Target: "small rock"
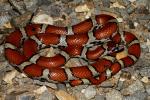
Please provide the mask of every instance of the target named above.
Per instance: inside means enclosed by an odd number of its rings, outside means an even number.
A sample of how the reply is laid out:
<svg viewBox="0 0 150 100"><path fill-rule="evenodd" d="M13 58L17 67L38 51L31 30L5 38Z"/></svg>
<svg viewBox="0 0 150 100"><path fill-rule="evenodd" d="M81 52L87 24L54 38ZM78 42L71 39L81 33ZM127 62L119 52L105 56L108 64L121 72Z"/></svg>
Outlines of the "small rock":
<svg viewBox="0 0 150 100"><path fill-rule="evenodd" d="M148 15L149 14L149 10L144 6L137 6L139 7L135 9L135 13L140 14L144 14Z"/></svg>
<svg viewBox="0 0 150 100"><path fill-rule="evenodd" d="M38 0L37 6L38 4L39 6L42 5L47 5L47 6L51 4L51 3L55 1L56 0Z"/></svg>
<svg viewBox="0 0 150 100"><path fill-rule="evenodd" d="M8 64L8 62L6 61L0 61L0 66L1 64L0 69L1 72L2 70L5 71L5 69ZM0 60L2 60L1 58Z"/></svg>
<svg viewBox="0 0 150 100"><path fill-rule="evenodd" d="M150 53L150 40L148 38L146 43L146 45L148 48ZM142 68L142 73L144 72L145 74L147 72L150 71L150 70L148 70L146 69L146 70L144 70L144 68ZM149 73L146 74L150 77ZM149 68L148 69L149 69ZM145 72L144 71L145 71ZM141 72L140 73L141 73Z"/></svg>
<svg viewBox="0 0 150 100"><path fill-rule="evenodd" d="M75 8L75 12L86 12L90 11L90 10L86 4L82 5L80 5Z"/></svg>
<svg viewBox="0 0 150 100"><path fill-rule="evenodd" d="M128 21L129 27L131 29L135 29L134 24L131 20Z"/></svg>
<svg viewBox="0 0 150 100"><path fill-rule="evenodd" d="M109 7L112 8L114 7L117 8L125 8L125 7L121 5L117 2L116 2L112 4L113 5Z"/></svg>
<svg viewBox="0 0 150 100"><path fill-rule="evenodd" d="M132 84L130 85L126 88L121 91L124 95L133 94L137 92L138 91L145 91L144 87L141 81L137 80Z"/></svg>
<svg viewBox="0 0 150 100"><path fill-rule="evenodd" d="M1 100L16 100L16 95L10 94L8 94L4 97L6 98Z"/></svg>
<svg viewBox="0 0 150 100"><path fill-rule="evenodd" d="M66 91L66 85L64 84L58 83L57 86L59 90L63 90Z"/></svg>
<svg viewBox="0 0 150 100"><path fill-rule="evenodd" d="M106 100L122 100L123 97L119 91L113 89L113 90L107 93L106 94Z"/></svg>
<svg viewBox="0 0 150 100"><path fill-rule="evenodd" d="M76 100L75 97L62 90L57 91L55 93L56 97L60 100Z"/></svg>
<svg viewBox="0 0 150 100"><path fill-rule="evenodd" d="M49 12L51 16L55 18L56 17L60 17L62 15L63 9L64 7L60 4L53 4L51 5L47 7L46 7L48 14Z"/></svg>
<svg viewBox="0 0 150 100"><path fill-rule="evenodd" d="M146 27L147 27L149 32L150 32L150 22L149 22Z"/></svg>
<svg viewBox="0 0 150 100"><path fill-rule="evenodd" d="M124 81L119 80L118 84L117 85L116 90L121 90L123 88L124 82Z"/></svg>
<svg viewBox="0 0 150 100"><path fill-rule="evenodd" d="M13 0L9 0L9 2L13 7L19 14L24 14L26 12L25 9L25 5L23 1L24 0L19 1Z"/></svg>
<svg viewBox="0 0 150 100"><path fill-rule="evenodd" d="M148 77L144 77L140 80L143 82L146 83L150 82L149 81Z"/></svg>
<svg viewBox="0 0 150 100"><path fill-rule="evenodd" d="M8 0L0 0L0 3L4 3L8 2Z"/></svg>
<svg viewBox="0 0 150 100"><path fill-rule="evenodd" d="M83 93L81 93L81 90L87 88L87 85L81 85L74 87L70 88L66 88L70 90L67 91L72 91L72 93L76 98L78 100L87 100L87 99Z"/></svg>
<svg viewBox="0 0 150 100"><path fill-rule="evenodd" d="M138 20L150 20L150 15L144 15L142 16L140 15L136 17Z"/></svg>
<svg viewBox="0 0 150 100"><path fill-rule="evenodd" d="M103 95L96 95L95 98L95 100L105 100L105 96Z"/></svg>
<svg viewBox="0 0 150 100"><path fill-rule="evenodd" d="M142 76L150 77L150 67L144 67L139 69L141 70L139 71ZM150 49L149 47L149 51L150 53Z"/></svg>
<svg viewBox="0 0 150 100"><path fill-rule="evenodd" d="M41 94L39 98L41 99L39 100L52 100L56 99L55 95L54 95L46 90L47 91L45 91Z"/></svg>
<svg viewBox="0 0 150 100"><path fill-rule="evenodd" d="M87 88L82 90L82 93L84 93L85 97L88 99L94 98L96 94L96 89L92 86L91 86L87 87Z"/></svg>
<svg viewBox="0 0 150 100"><path fill-rule="evenodd" d="M9 21L10 23L11 16L7 13L9 12L1 12L0 15L0 26L1 30L3 28L9 28L8 25L6 27L6 23L7 25Z"/></svg>
<svg viewBox="0 0 150 100"><path fill-rule="evenodd" d="M145 7L150 3L149 0L137 0L136 3L137 7L140 6L145 6Z"/></svg>
<svg viewBox="0 0 150 100"><path fill-rule="evenodd" d="M149 85L145 85L146 88L146 92L150 95L150 85L148 84Z"/></svg>
<svg viewBox="0 0 150 100"><path fill-rule="evenodd" d="M44 24L54 25L53 24L53 18L46 14L42 14L38 13L40 14L35 15L32 20L33 23Z"/></svg>
<svg viewBox="0 0 150 100"><path fill-rule="evenodd" d="M125 100L149 100L147 99L146 99L148 95L147 94L146 92L137 91L137 92L132 95L128 96L126 96L122 99Z"/></svg>
<svg viewBox="0 0 150 100"><path fill-rule="evenodd" d="M122 0L123 4L127 6L128 5L130 4L129 0Z"/></svg>
<svg viewBox="0 0 150 100"><path fill-rule="evenodd" d="M118 23L119 22L123 22L123 18L117 18Z"/></svg>
<svg viewBox="0 0 150 100"><path fill-rule="evenodd" d="M43 87L37 88L39 89L32 91L37 94L41 94L46 91L47 91L47 87L45 86L41 86Z"/></svg>
<svg viewBox="0 0 150 100"><path fill-rule="evenodd" d="M102 0L102 2L104 7L108 7L109 9L110 5L110 0Z"/></svg>
<svg viewBox="0 0 150 100"><path fill-rule="evenodd" d="M127 10L121 9L119 9L119 11L121 15L123 18L124 19L128 19L129 18L129 14L128 14Z"/></svg>
<svg viewBox="0 0 150 100"><path fill-rule="evenodd" d="M15 78L16 74L17 76L18 71L16 70L12 70L14 71L9 72L4 76L3 80L8 83L11 84L12 84L12 79Z"/></svg>
<svg viewBox="0 0 150 100"><path fill-rule="evenodd" d="M128 0L131 2L135 2L137 0Z"/></svg>
<svg viewBox="0 0 150 100"><path fill-rule="evenodd" d="M44 85L51 88L56 89L57 89L57 87L55 83L47 82L45 81L43 82L39 80L34 80L34 83L42 86Z"/></svg>
<svg viewBox="0 0 150 100"><path fill-rule="evenodd" d="M25 94L17 96L16 100L35 100L35 97L31 95L28 95Z"/></svg>
<svg viewBox="0 0 150 100"><path fill-rule="evenodd" d="M135 11L135 7L131 5L128 5L130 6L126 6L128 7L126 8L128 13L130 14L134 12Z"/></svg>
<svg viewBox="0 0 150 100"><path fill-rule="evenodd" d="M36 6L38 2L38 0L24 0L24 1L26 8L30 10L31 11L32 11L37 8Z"/></svg>
<svg viewBox="0 0 150 100"><path fill-rule="evenodd" d="M15 18L14 17L12 21L13 23L16 27L20 27L27 26L25 25L29 22L32 15L32 13L31 12L27 12L22 15Z"/></svg>
<svg viewBox="0 0 150 100"><path fill-rule="evenodd" d="M132 23L134 24L134 27L136 27L140 24L137 22Z"/></svg>
<svg viewBox="0 0 150 100"><path fill-rule="evenodd" d="M3 11L7 11L12 10L12 6L8 3L0 3L0 11L2 12Z"/></svg>
<svg viewBox="0 0 150 100"><path fill-rule="evenodd" d="M100 84L100 88L101 87L105 88L112 87L115 85L112 80L107 80L103 82Z"/></svg>
<svg viewBox="0 0 150 100"><path fill-rule="evenodd" d="M76 98L76 100L87 100L87 99L84 94L83 94L79 91L74 94Z"/></svg>
<svg viewBox="0 0 150 100"><path fill-rule="evenodd" d="M75 0L61 0L62 3L68 3L73 1Z"/></svg>

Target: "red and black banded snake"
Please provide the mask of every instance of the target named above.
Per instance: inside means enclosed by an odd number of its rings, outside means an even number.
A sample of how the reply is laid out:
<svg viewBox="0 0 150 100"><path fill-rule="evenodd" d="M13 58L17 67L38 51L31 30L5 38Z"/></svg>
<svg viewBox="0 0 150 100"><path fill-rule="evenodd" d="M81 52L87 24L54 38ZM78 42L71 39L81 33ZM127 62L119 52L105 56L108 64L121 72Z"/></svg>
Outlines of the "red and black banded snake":
<svg viewBox="0 0 150 100"><path fill-rule="evenodd" d="M137 61L140 56L141 50L139 42L137 38L132 33L124 31L120 32L119 29L117 20L112 16L105 14L99 14L101 15L96 15L94 20L90 18L75 25L68 27L60 27L52 25L48 25L43 29L43 24L28 24L25 28L17 29L6 37L5 46L5 55L10 64L20 71L25 73L29 77L35 79L39 79L39 80L43 79L50 82L59 83L65 83L74 86L82 84L92 84L97 85L104 81L108 78L117 73L122 69L133 65ZM75 58L82 59L88 62L86 65L67 67L65 67L66 62L71 58ZM38 52L41 50L50 47L56 48L58 52L54 56L46 57L48 56L43 56ZM125 57L118 59L116 57L117 53L121 52L126 50L127 54Z"/></svg>

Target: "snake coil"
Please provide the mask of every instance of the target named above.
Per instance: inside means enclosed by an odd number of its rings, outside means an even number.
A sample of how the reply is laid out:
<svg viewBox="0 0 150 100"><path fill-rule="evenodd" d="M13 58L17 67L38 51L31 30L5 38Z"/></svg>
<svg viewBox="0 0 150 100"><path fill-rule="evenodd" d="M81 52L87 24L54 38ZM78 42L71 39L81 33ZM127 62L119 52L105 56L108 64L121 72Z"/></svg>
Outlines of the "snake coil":
<svg viewBox="0 0 150 100"><path fill-rule="evenodd" d="M141 51L139 41L132 33L124 31L119 33L118 23L116 19L112 16L104 14L99 14L101 15L96 15L94 21L90 18L77 24L70 27L60 27L51 25L47 25L47 27L43 29L44 25L40 24L29 24L23 28L17 29L6 37L5 46L5 55L10 64L20 71L25 73L29 77L35 79L39 79L39 80L43 79L50 82L59 83L65 83L74 86L82 84L93 84L97 85L104 81L108 78L117 73L122 69L133 65L137 61L140 56ZM82 64L78 66L65 67L65 64L72 58L81 59L88 62L86 64ZM43 56L40 51L51 47L56 49L55 55L51 56ZM118 59L117 58L117 54L124 51L127 52L127 55Z"/></svg>

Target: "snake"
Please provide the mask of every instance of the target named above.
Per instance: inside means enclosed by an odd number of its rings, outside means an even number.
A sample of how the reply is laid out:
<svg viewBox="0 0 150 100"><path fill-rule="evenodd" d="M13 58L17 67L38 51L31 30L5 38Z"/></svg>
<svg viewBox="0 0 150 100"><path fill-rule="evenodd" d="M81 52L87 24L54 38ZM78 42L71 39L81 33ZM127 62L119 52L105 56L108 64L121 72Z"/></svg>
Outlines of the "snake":
<svg viewBox="0 0 150 100"><path fill-rule="evenodd" d="M98 85L112 76L118 73L121 69L129 67L136 63L140 56L141 50L139 41L136 36L132 33L125 31L121 31L118 25L119 23L116 18L111 15L107 14L101 14L93 16L95 18L89 18L85 20L74 25L63 26L49 25L32 23L28 23L25 27L17 28L6 36L5 43L5 56L10 65L20 72L24 73L30 78L37 80L51 82L56 84L59 83L68 84L66 85L75 86L85 84ZM82 63L78 64L73 64L66 68L66 63L72 59L76 59ZM43 53L47 49L52 47L55 52L51 55L48 56ZM117 58L119 54L123 52L124 56L119 58Z"/></svg>

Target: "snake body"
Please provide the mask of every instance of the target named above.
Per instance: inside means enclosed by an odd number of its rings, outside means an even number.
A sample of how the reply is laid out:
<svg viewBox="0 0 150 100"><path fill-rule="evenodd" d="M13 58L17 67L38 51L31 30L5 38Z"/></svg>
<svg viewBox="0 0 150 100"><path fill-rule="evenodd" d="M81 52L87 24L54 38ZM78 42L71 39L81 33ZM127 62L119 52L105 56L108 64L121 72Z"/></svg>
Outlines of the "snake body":
<svg viewBox="0 0 150 100"><path fill-rule="evenodd" d="M18 70L24 73L29 77L34 79L45 80L49 82L58 83L65 83L74 86L82 84L92 84L97 85L119 72L123 68L125 68L133 65L137 61L140 56L141 51L139 42L135 35L129 32L124 31L122 32L119 31L117 19L112 16L105 14L99 14L101 15L96 15L94 20L90 18L83 21L75 25L67 27L60 27L52 25L48 25L45 27L41 24L29 24L23 28L17 29L11 33L6 37L5 46L5 55L10 64ZM74 65L70 67L65 67L66 62L72 58L82 59L88 63L86 64L82 64L79 66ZM44 56L40 54L40 51L51 47L57 49L57 52L52 56ZM127 55L118 59L116 58L117 54L124 51L127 52Z"/></svg>

